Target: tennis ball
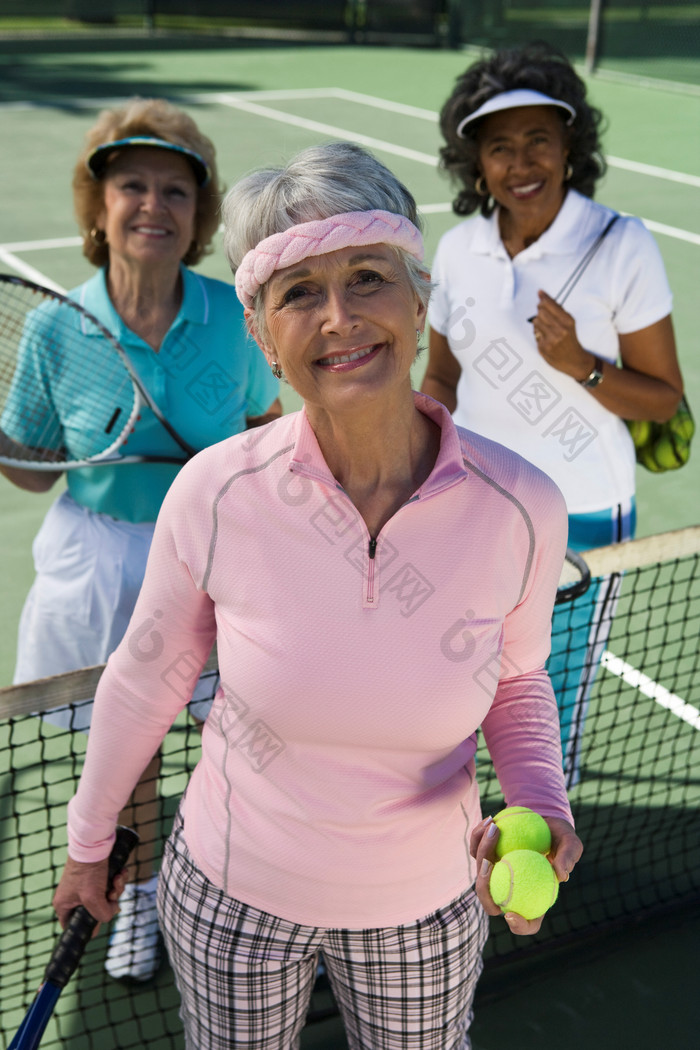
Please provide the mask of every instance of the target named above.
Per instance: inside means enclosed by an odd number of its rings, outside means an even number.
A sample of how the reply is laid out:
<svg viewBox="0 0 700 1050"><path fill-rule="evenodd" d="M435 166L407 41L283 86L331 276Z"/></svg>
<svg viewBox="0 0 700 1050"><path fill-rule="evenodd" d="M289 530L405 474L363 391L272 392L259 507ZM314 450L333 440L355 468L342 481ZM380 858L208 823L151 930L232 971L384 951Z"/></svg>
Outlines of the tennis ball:
<svg viewBox="0 0 700 1050"><path fill-rule="evenodd" d="M555 903L558 893L558 881L553 868L545 856L535 850L513 850L495 864L491 874L489 888L495 903L505 912L514 912L529 920L540 917Z"/></svg>
<svg viewBox="0 0 700 1050"><path fill-rule="evenodd" d="M665 437L659 439L653 446L653 456L658 466L668 469L676 469L680 464L680 460L677 454L673 443L670 438Z"/></svg>
<svg viewBox="0 0 700 1050"><path fill-rule="evenodd" d="M639 449L644 447L650 439L652 431L651 422L644 420L634 420L627 423L635 448Z"/></svg>
<svg viewBox="0 0 700 1050"><path fill-rule="evenodd" d="M674 434L683 441L688 442L692 439L695 431L695 426L694 421L690 413L681 410L671 419L669 424Z"/></svg>
<svg viewBox="0 0 700 1050"><path fill-rule="evenodd" d="M690 443L687 441L677 440L674 445L677 458L680 466L684 465L688 460L690 456Z"/></svg>
<svg viewBox="0 0 700 1050"><path fill-rule="evenodd" d="M638 451L638 461L647 469L652 472L660 472L664 469L657 464L653 454L653 450L648 446Z"/></svg>
<svg viewBox="0 0 700 1050"><path fill-rule="evenodd" d="M494 822L500 830L499 838L495 849L496 855L500 858L514 850L533 850L542 854L548 853L551 848L551 835L550 830L543 817L526 807L514 806L504 809L495 815Z"/></svg>

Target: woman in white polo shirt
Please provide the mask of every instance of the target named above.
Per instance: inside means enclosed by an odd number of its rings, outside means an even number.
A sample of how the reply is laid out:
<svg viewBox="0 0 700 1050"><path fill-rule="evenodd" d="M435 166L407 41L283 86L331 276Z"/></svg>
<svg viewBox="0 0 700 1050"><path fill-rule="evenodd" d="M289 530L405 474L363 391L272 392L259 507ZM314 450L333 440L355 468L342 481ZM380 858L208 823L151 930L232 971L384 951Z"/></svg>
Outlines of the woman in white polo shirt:
<svg viewBox="0 0 700 1050"><path fill-rule="evenodd" d="M592 200L596 182L606 170L599 147L600 112L587 102L585 85L564 56L542 44L501 51L467 68L441 111L441 165L459 188L452 207L458 215L472 216L445 233L439 244L431 273L436 286L430 309L430 355L422 390L446 404L457 423L518 451L548 473L563 492L569 514L569 548L584 550L632 538L635 526L635 452L624 420L668 420L676 410L683 388L671 318L671 294L659 250L640 219L618 216L576 279L577 269L616 213ZM557 654L555 641L550 667L555 683L561 673L559 695L563 742L571 783L577 778L577 757L587 694L609 628L617 587L608 583L587 596L578 611L583 644L579 670L573 674L571 654Z"/></svg>

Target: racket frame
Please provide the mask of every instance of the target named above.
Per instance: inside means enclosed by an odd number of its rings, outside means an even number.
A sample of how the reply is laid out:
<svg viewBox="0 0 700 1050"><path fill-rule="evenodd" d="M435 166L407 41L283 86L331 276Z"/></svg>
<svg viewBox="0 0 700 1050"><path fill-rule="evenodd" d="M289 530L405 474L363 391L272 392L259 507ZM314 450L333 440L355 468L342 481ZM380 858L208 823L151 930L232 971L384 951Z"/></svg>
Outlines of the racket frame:
<svg viewBox="0 0 700 1050"><path fill-rule="evenodd" d="M91 457L62 461L38 461L8 456L0 454L0 464L15 469L25 469L35 471L56 472L93 466L156 462L182 465L198 451L184 440L166 419L143 385L127 354L118 341L105 325L79 303L60 292L13 274L0 273L0 292L5 284L34 292L44 300L57 302L74 311L78 317L87 319L107 341L117 354L129 377L135 394L134 401L128 420L120 429L118 437L105 449ZM152 411L165 430L183 451L184 456L152 456L141 454L119 456L116 451L123 446L128 434L132 431L144 405ZM23 447L21 442L14 441L18 446Z"/></svg>
<svg viewBox="0 0 700 1050"><path fill-rule="evenodd" d="M555 602L555 606L573 601L587 591L591 583L591 572L589 566L581 555L567 547L565 558L565 563L561 575L566 577L558 586ZM570 580L571 572L567 573L567 566L571 566L575 571L576 577Z"/></svg>

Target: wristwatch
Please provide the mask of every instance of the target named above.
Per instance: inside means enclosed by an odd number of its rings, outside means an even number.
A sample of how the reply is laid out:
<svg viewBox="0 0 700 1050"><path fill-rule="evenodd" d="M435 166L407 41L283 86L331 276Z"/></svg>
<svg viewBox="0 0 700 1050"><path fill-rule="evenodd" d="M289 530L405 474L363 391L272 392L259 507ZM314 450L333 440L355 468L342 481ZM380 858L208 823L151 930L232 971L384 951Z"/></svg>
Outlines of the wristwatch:
<svg viewBox="0 0 700 1050"><path fill-rule="evenodd" d="M579 381L582 386L589 389L594 388L602 382L603 378L603 360L599 357L595 355L593 367L589 375L584 379Z"/></svg>

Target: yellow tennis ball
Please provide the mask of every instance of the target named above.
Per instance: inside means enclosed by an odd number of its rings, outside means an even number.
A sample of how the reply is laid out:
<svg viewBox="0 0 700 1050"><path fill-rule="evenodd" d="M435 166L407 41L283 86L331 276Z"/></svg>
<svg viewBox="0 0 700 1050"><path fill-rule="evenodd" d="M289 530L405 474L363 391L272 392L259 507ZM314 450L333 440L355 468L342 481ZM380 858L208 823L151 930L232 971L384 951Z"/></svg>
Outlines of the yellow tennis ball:
<svg viewBox="0 0 700 1050"><path fill-rule="evenodd" d="M526 807L514 806L504 809L495 815L494 821L500 832L495 851L499 858L514 850L532 850L544 854L551 850L551 835L550 830L543 817Z"/></svg>
<svg viewBox="0 0 700 1050"><path fill-rule="evenodd" d="M686 411L680 411L669 421L671 429L675 435L683 441L688 442L692 439L695 431L695 425L692 416Z"/></svg>
<svg viewBox="0 0 700 1050"><path fill-rule="evenodd" d="M504 912L514 912L529 920L540 917L555 903L558 893L558 881L552 866L543 854L530 850L513 850L495 864L491 874L489 888L495 902Z"/></svg>
<svg viewBox="0 0 700 1050"><path fill-rule="evenodd" d="M677 454L673 443L670 438L666 437L660 439L653 445L653 456L658 466L668 469L676 469L682 461Z"/></svg>
<svg viewBox="0 0 700 1050"><path fill-rule="evenodd" d="M646 443L650 440L652 431L651 422L644 420L634 420L627 423L635 448L642 449Z"/></svg>
<svg viewBox="0 0 700 1050"><path fill-rule="evenodd" d="M675 441L675 449L677 458L680 466L685 465L690 457L690 441L684 441L680 438Z"/></svg>
<svg viewBox="0 0 700 1050"><path fill-rule="evenodd" d="M651 472L661 472L664 468L657 464L653 454L653 450L648 446L640 450L637 457L639 462Z"/></svg>

